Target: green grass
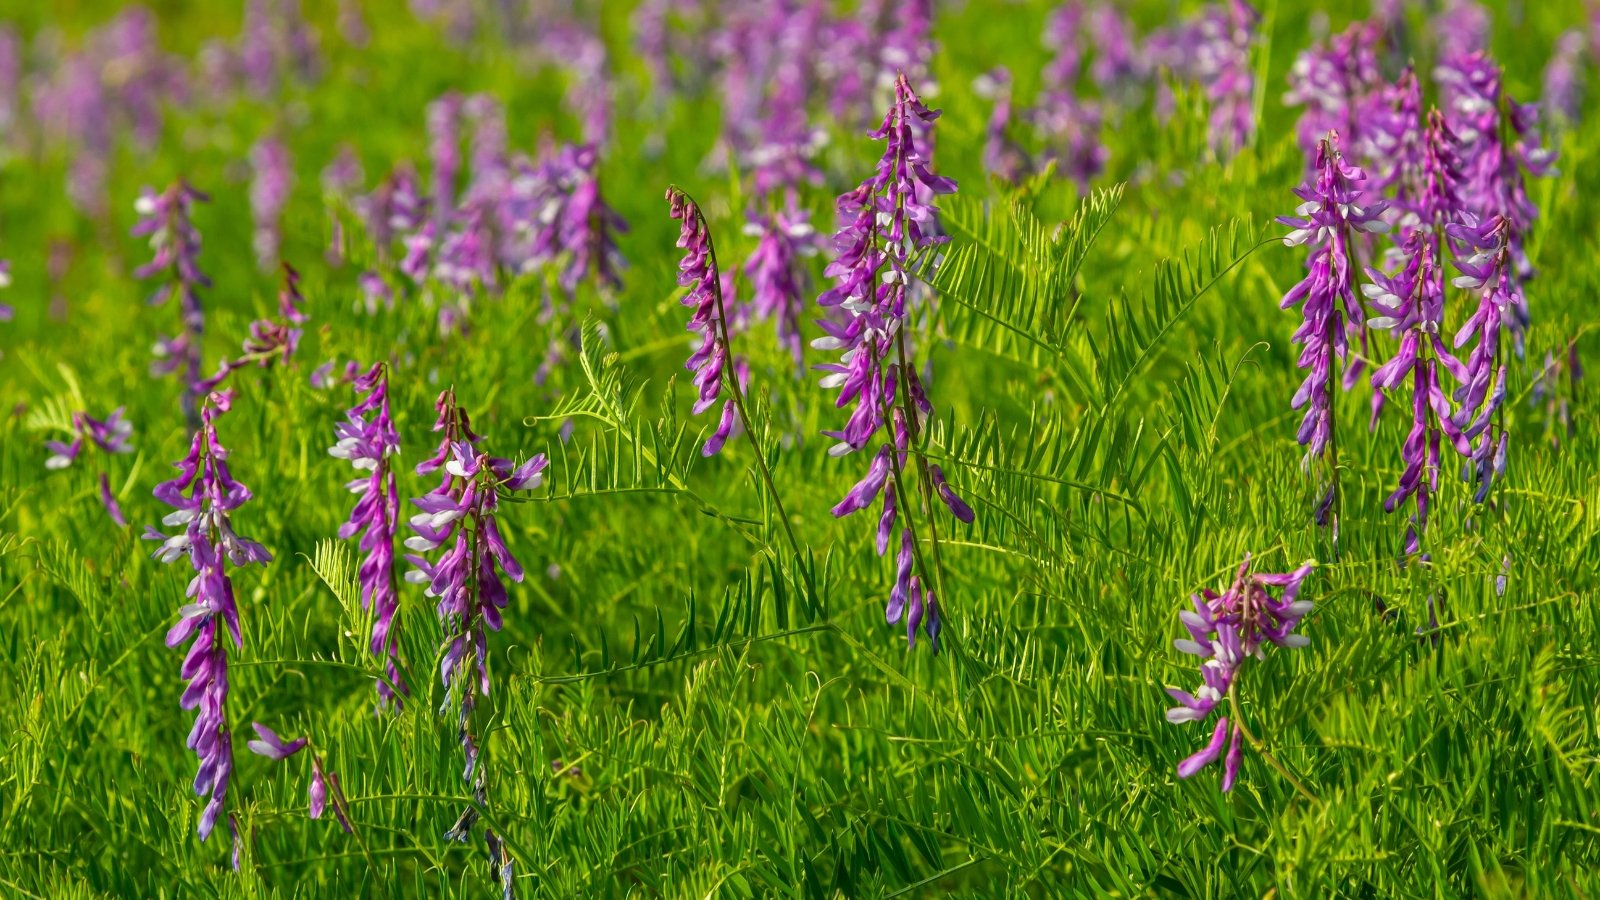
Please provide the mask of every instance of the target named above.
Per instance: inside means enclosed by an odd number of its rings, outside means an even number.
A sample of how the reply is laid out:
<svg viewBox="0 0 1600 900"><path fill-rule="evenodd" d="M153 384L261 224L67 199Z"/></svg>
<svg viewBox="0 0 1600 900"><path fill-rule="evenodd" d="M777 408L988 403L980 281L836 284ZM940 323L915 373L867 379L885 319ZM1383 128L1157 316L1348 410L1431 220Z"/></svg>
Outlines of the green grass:
<svg viewBox="0 0 1600 900"><path fill-rule="evenodd" d="M1595 391L1578 384L1569 439L1528 402L1533 363L1577 335L1585 360L1595 359L1597 127L1593 118L1561 134L1559 174L1538 184L1528 364L1511 366L1512 467L1486 509L1446 473L1430 536L1432 567L1398 566L1402 516L1384 514L1406 425L1391 415L1369 436L1363 393L1340 403L1344 519L1337 555L1308 518L1313 492L1295 444L1293 314L1276 309L1304 259L1274 240L1303 166L1280 94L1309 17L1297 4L1270 5L1260 140L1228 164L1205 161L1202 108L1162 126L1136 110L1108 132L1112 166L1093 201L1055 180L1013 192L985 182L979 163L987 104L970 94L971 79L1004 57L1028 100L1044 58L1036 1L994 15L978 2L940 17L938 166L962 185L945 210L953 238L929 335L936 455L979 513L974 525L943 529L945 652L934 656L882 620L893 565L871 551L869 518L828 515L866 461L830 459L818 431L843 422L809 373L799 380L766 327L747 336L762 442L807 558L790 553L746 439L707 461L697 451L710 417L692 419L665 186L675 181L704 203L725 260L746 255L736 179L702 168L718 127L714 99L676 100L660 124L645 120L625 10L606 7L605 32L618 60L618 141L603 160L606 197L628 219L626 285L610 305L583 291L566 326L594 317L586 358L533 385L552 326L538 324L538 277L475 307L470 335L440 340L430 311L413 301L375 318L353 311L356 267L328 268L318 172L345 141L357 147L371 180L402 158L426 158L422 106L445 89L492 90L507 104L513 147L575 134L556 73L524 71L504 45L453 48L407 13L370 14L375 43L356 53L325 30L327 72L283 101L172 114L160 153L118 150L110 222L87 222L63 201L64 157L52 148L16 151L0 166L0 256L13 260L18 318L0 336L0 893L19 896L487 896L481 834L463 846L442 839L467 799L453 729L436 715L439 627L420 591L403 590L402 640L418 695L400 716L376 715L364 621L350 586L353 547L330 540L348 512L347 465L325 454L351 393L310 389L308 371L324 359L394 360L394 401L408 467L430 452L433 396L450 384L497 455L551 454L548 486L503 510L501 526L528 572L491 643L494 692L482 709L492 826L509 841L522 896L1508 896L1595 896L1600 890L1600 606L1600 478ZM177 652L163 646L189 573L152 562L138 534L164 512L149 492L188 445L173 381L146 379L149 343L176 320L129 275L144 249L126 236L138 187L184 175L215 198L197 214L209 272L208 369L275 303L276 282L255 270L241 158L259 135L283 134L298 168L284 254L303 270L312 324L292 367L239 373L236 407L220 424L236 473L257 495L233 521L276 555L272 565L236 572L245 648L232 656L230 711L238 762L228 800L245 837L241 871L230 870L227 833L200 844ZM1202 725L1168 726L1163 686L1193 687L1194 666L1170 646L1189 592L1223 583L1247 551L1272 571L1315 557L1308 649L1269 654L1239 685L1245 717L1314 801L1249 752L1238 789L1220 795L1215 769L1179 782L1173 766L1203 741ZM312 738L349 795L357 835L306 817L304 756L276 765L242 750L249 721ZM1583 17L1577 3L1539 4L1518 27L1498 8L1495 45L1513 95L1532 99L1554 36ZM99 415L126 404L137 452L46 473L43 446L75 408ZM803 198L827 225L832 193L866 175L879 150L862 135L837 129L824 158L830 185ZM238 22L201 4L161 4L164 39L184 54ZM73 36L105 18L107 3L76 3L22 13L24 34L52 22ZM115 528L94 496L104 466L134 527ZM44 262L53 241L73 247L66 275L50 284ZM1442 597L1437 640L1418 639L1429 596ZM1166 4L1146 3L1140 22L1161 23ZM314 22L332 23L331 4L307 4ZM403 497L431 486L404 469Z"/></svg>

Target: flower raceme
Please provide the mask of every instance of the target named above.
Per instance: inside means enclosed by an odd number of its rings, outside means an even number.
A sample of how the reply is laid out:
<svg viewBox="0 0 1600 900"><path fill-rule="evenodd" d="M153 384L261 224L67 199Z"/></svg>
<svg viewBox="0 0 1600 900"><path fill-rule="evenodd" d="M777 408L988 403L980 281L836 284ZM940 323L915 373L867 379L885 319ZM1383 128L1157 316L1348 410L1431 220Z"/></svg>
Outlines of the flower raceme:
<svg viewBox="0 0 1600 900"><path fill-rule="evenodd" d="M1313 608L1313 603L1297 599L1301 584L1313 567L1309 561L1289 574L1258 574L1251 571L1248 553L1229 588L1220 595L1207 588L1190 598L1194 608L1179 613L1188 637L1174 641L1178 651L1202 658L1202 685L1193 693L1170 687L1166 691L1179 705L1166 710L1166 721L1177 724L1206 720L1225 699L1230 699L1247 659L1262 659L1267 643L1284 648L1304 647L1310 639L1293 631ZM1221 790L1230 791L1237 779L1242 756L1241 735L1246 733L1235 709L1232 723L1227 716L1220 716L1206 745L1180 762L1176 770L1181 778L1192 777L1222 755L1224 743L1228 744ZM1280 595L1274 599L1268 588L1281 588Z"/></svg>
<svg viewBox="0 0 1600 900"><path fill-rule="evenodd" d="M447 640L440 677L451 695L444 703L459 703L461 739L467 757L466 776L470 781L479 752L468 726L475 703L471 682L462 678L475 670L478 692L487 695L490 688L486 631L499 631L508 596L500 575L520 583L524 571L505 544L496 520L499 490L524 491L539 487L548 460L540 453L518 467L506 459L485 455L477 446L482 437L472 432L467 414L457 405L453 390L444 391L435 405L439 415L434 430L443 434L436 454L416 467L417 474L426 475L444 469L438 488L411 502L420 511L409 519L413 535L404 542L413 553L405 558L414 566L406 580L426 585L425 595L437 599L437 612ZM423 555L445 549L433 561Z"/></svg>
<svg viewBox="0 0 1600 900"><path fill-rule="evenodd" d="M233 765L231 737L226 715L228 653L221 631L225 628L236 648L242 647L237 607L227 567L269 563L272 557L263 546L234 532L230 515L252 497L250 490L233 478L227 461L230 454L217 435L216 420L231 408L232 392L212 393L201 407L202 426L193 436L187 457L175 464L181 475L154 488L154 496L175 510L163 519L163 525L184 529L170 536L150 527L144 537L162 542L152 556L165 564L187 555L196 573L187 590L189 602L181 608L179 621L167 632L166 645L173 648L188 640L191 644L180 671L189 683L181 699L182 708L196 710L196 718L186 743L200 761L193 788L198 796L210 795L197 827L202 841L209 836L222 810Z"/></svg>
<svg viewBox="0 0 1600 900"><path fill-rule="evenodd" d="M204 329L204 311L200 302L199 289L210 287L211 279L199 268L200 234L191 221L195 202L208 202L210 198L181 180L159 194L146 188L134 206L140 218L131 233L136 237L147 237L153 254L151 260L135 270L135 277L146 279L165 273L166 282L157 287L148 300L151 305L160 305L177 293L181 312L182 330L178 337L161 337L155 346L156 363L152 365L152 374L163 375L181 371L185 380L184 407L186 417L197 426L196 411L197 400L206 393L198 387L202 379L201 339Z"/></svg>
<svg viewBox="0 0 1600 900"><path fill-rule="evenodd" d="M376 681L381 703L399 709L407 688L399 669L394 630L399 601L394 574L394 543L399 515L399 498L391 458L399 454L399 439L390 410L388 368L379 362L354 380L354 389L363 396L336 427L337 442L329 449L330 455L347 460L360 474L346 486L358 498L348 520L340 527L339 536L345 540L360 534L359 548L363 555L358 572L363 607L374 615L369 649L384 662L385 674Z"/></svg>
<svg viewBox="0 0 1600 900"><path fill-rule="evenodd" d="M874 137L887 145L874 174L837 201L840 226L834 237L836 256L825 272L836 284L817 299L829 316L820 323L827 335L812 342L814 349L842 352L839 362L821 365L823 387L839 389L836 407L854 406L842 431L824 433L838 441L829 453L841 457L876 445L867 473L832 510L839 518L867 508L883 495L876 540L879 555L886 553L898 524L900 533L895 582L885 613L891 624L905 616L909 641L922 625L936 649L941 625L934 574L920 559L910 517L899 516L916 508L910 501L907 462L916 456L916 478L932 535L932 504L936 496L961 520L971 522L972 510L951 491L940 469L927 463L920 440L933 409L910 358L906 335L912 257L945 241L929 229L937 210L921 197L955 192L955 182L933 173L917 147L913 122L930 126L939 114L924 107L903 75L895 80L895 98Z"/></svg>
<svg viewBox="0 0 1600 900"><path fill-rule="evenodd" d="M1348 360L1350 337L1364 342L1361 326L1364 317L1353 284L1351 240L1356 232L1383 232L1389 228L1381 217L1387 205L1381 200L1366 200L1363 193L1364 172L1346 164L1339 150L1339 135L1332 131L1319 143L1313 178L1294 191L1304 201L1293 216L1278 217L1279 222L1294 229L1283 239L1287 246L1311 245L1307 276L1284 296L1281 308L1301 304L1302 322L1292 339L1303 348L1297 365L1308 372L1292 401L1293 409L1306 408L1296 439L1307 448L1306 465L1322 457L1334 440L1334 402L1332 380L1337 365ZM1317 510L1318 523L1326 523L1336 497L1337 471L1332 471ZM1345 381L1347 388L1359 373L1359 363L1347 363Z"/></svg>
<svg viewBox="0 0 1600 900"><path fill-rule="evenodd" d="M689 289L680 302L693 311L686 328L700 335L700 344L686 361L686 368L695 373L694 382L698 394L692 413L699 416L716 404L724 387L724 372L730 365L729 328L723 291L724 278L718 264L709 227L698 205L686 193L671 187L666 196L671 205L671 217L682 222L677 246L686 252L679 265L678 284ZM716 428L703 447L703 455L712 456L721 450L736 425L737 401L732 397L724 400ZM742 379L746 365L743 360L732 360L733 373Z"/></svg>

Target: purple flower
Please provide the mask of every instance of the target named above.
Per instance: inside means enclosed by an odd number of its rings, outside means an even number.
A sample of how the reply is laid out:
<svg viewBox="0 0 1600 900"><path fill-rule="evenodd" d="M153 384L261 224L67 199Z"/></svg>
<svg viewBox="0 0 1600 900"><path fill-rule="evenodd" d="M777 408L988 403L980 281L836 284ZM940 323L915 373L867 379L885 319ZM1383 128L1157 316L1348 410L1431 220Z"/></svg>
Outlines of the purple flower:
<svg viewBox="0 0 1600 900"><path fill-rule="evenodd" d="M445 222L454 209L455 183L461 167L460 142L460 123L463 99L454 92L449 92L429 104L426 111L429 151L432 167L432 193L433 223L436 230L442 230Z"/></svg>
<svg viewBox="0 0 1600 900"><path fill-rule="evenodd" d="M81 411L73 412L71 420L70 443L58 440L46 441L46 448L49 452L45 462L46 470L57 470L69 467L79 458L86 446L92 446L107 454L126 454L133 449L128 442L132 435L132 423L123 417L123 407L118 407L103 420L98 420ZM109 478L105 471L99 474L99 498L109 517L120 527L127 527L119 505L110 489Z"/></svg>
<svg viewBox="0 0 1600 900"><path fill-rule="evenodd" d="M1432 19L1432 31L1437 41L1436 58L1444 59L1476 53L1487 50L1491 23L1489 14L1477 0L1447 0Z"/></svg>
<svg viewBox="0 0 1600 900"><path fill-rule="evenodd" d="M1522 244L1538 213L1525 191L1524 171L1537 177L1550 173L1554 156L1538 144L1537 108L1518 103L1503 95L1500 71L1484 53L1447 59L1435 72L1448 106L1446 113L1452 132L1459 137L1463 177L1461 195L1465 210L1475 216L1481 225L1496 217L1503 219L1506 239L1514 264L1514 277L1519 283L1506 323L1511 329L1519 357L1522 351L1523 334L1531 318L1519 285L1534 275Z"/></svg>
<svg viewBox="0 0 1600 900"><path fill-rule="evenodd" d="M0 290L9 287L12 281L9 261L0 258ZM8 322L14 317L14 309L6 304L0 302L0 322Z"/></svg>
<svg viewBox="0 0 1600 900"><path fill-rule="evenodd" d="M355 390L363 397L348 411L346 421L336 426L336 443L328 450L331 456L348 460L359 474L346 487L358 497L347 522L338 531L343 540L360 534L359 547L363 556L358 572L363 607L374 615L369 650L384 663L385 675L376 681L380 702L398 710L407 688L400 672L393 623L399 604L394 575L394 542L399 513L399 497L390 458L399 454L399 438L391 415L387 367L379 362L354 381Z"/></svg>
<svg viewBox="0 0 1600 900"><path fill-rule="evenodd" d="M1296 59L1289 74L1290 89L1283 98L1286 105L1304 107L1299 123L1298 134L1301 147L1309 157L1330 130L1338 132L1351 149L1365 147L1367 125L1383 118L1384 99L1377 53L1382 32L1374 22L1357 22L1345 31L1302 52Z"/></svg>
<svg viewBox="0 0 1600 900"><path fill-rule="evenodd" d="M185 386L183 401L186 418L196 422L196 406L200 394L202 358L200 342L204 331L204 312L200 302L199 289L211 287L211 279L199 268L200 234L191 221L194 202L206 202L210 199L181 180L159 194L145 190L134 206L141 219L131 232L134 237L148 237L153 256L151 260L133 271L136 277L146 279L160 275L164 280L148 299L151 305L161 305L176 292L181 310L182 330L178 337L159 339L156 352L159 361L152 366L152 373L160 376L182 370Z"/></svg>
<svg viewBox="0 0 1600 900"><path fill-rule="evenodd" d="M1011 76L1009 70L1001 65L974 81L974 94L993 100L994 106L986 127L983 163L987 172L1013 184L1021 182L1034 168L1028 153L1012 138L1013 113L1011 93Z"/></svg>
<svg viewBox="0 0 1600 900"><path fill-rule="evenodd" d="M200 389L209 392L215 389L235 371L253 364L264 369L279 363L286 363L296 352L303 329L299 327L310 319L301 309L304 299L299 290L300 274L286 262L280 264L284 275L284 284L279 295L279 320L258 319L251 324L249 333L243 343L241 356L223 362L217 373L199 383Z"/></svg>
<svg viewBox="0 0 1600 900"><path fill-rule="evenodd" d="M1250 57L1250 48L1256 43L1260 14L1244 0L1229 0L1226 10L1214 5L1208 6L1200 21L1202 40L1198 45L1195 63L1198 80L1210 105L1210 140L1213 151L1224 158L1232 156L1250 143L1255 133L1254 106L1255 79Z"/></svg>
<svg viewBox="0 0 1600 900"><path fill-rule="evenodd" d="M1569 30L1561 35L1556 44L1554 53L1544 72L1542 106L1546 114L1556 121L1576 122L1580 114L1586 43L1584 34L1577 30Z"/></svg>
<svg viewBox="0 0 1600 900"><path fill-rule="evenodd" d="M628 231L626 222L603 200L597 170L598 156L593 146L564 146L546 156L539 166L525 169L512 189L526 196L527 213L520 227L531 235L518 269L523 272L542 265L560 266L558 282L570 294L586 279L607 292L621 286L619 269L625 264L615 244L615 233Z"/></svg>
<svg viewBox="0 0 1600 900"><path fill-rule="evenodd" d="M308 814L311 819L320 819L326 810L331 785L335 815L346 833L352 833L352 828L346 814L348 802L344 796L336 774L326 769L323 759L313 751L309 755L311 760L312 774L308 787ZM297 754L309 745L309 739L304 737L287 742L269 728L259 723L251 723L259 738L248 742L248 750L275 761L283 761Z"/></svg>
<svg viewBox="0 0 1600 900"><path fill-rule="evenodd" d="M839 389L836 407L854 406L843 431L826 433L839 440L829 453L838 457L877 445L868 473L833 510L838 517L864 509L882 492L886 504L878 525L879 551L883 553L900 512L915 512L907 491L902 475L911 454L918 460L914 481L922 489L922 508L930 517L934 485L919 437L932 410L910 357L906 336L913 254L924 252L946 240L929 229L937 210L923 196L953 193L956 183L932 172L917 146L911 121L930 123L939 115L923 106L904 76L896 81L896 98L873 137L887 143L875 174L837 200L840 226L834 237L836 255L825 274L837 283L818 298L818 304L833 317L820 322L826 336L811 342L817 350L842 352L839 363L821 365L823 387ZM924 621L936 649L939 617L932 578L921 578L913 585L910 563L916 552L909 519L901 522L901 562L886 613L892 623L909 604L911 628ZM966 504L947 503L959 516ZM892 474L894 487L884 491Z"/></svg>
<svg viewBox="0 0 1600 900"><path fill-rule="evenodd" d="M758 237L757 244L743 267L752 289L750 308L756 318L774 321L780 343L792 356L797 366L803 362L804 345L800 332L800 319L804 311L809 283L803 260L817 254L819 241L807 211L797 208L792 199L786 210L753 218L745 232Z"/></svg>
<svg viewBox="0 0 1600 900"><path fill-rule="evenodd" d="M227 565L267 564L272 556L259 544L234 532L230 515L252 497L250 490L233 478L227 461L229 453L216 432L216 419L231 408L231 393L212 393L201 409L202 427L194 434L187 457L175 464L180 476L155 487L154 496L175 510L163 519L163 525L184 529L170 536L150 527L145 538L163 541L152 557L166 564L186 555L196 573L178 621L166 634L167 647L191 642L181 670L189 684L181 699L182 708L196 710L196 720L186 743L200 759L194 787L197 796L210 796L197 828L202 841L209 836L223 808L233 762L225 706L228 692L226 644L219 633L224 626L236 647L242 648L237 609Z"/></svg>
<svg viewBox="0 0 1600 900"><path fill-rule="evenodd" d="M432 492L411 502L420 511L409 519L413 535L404 542L413 553L405 558L414 566L406 580L426 585L425 595L437 599L437 613L446 638L440 677L448 693L441 715L456 702L460 737L466 760L463 779L481 787L483 774L474 775L479 752L470 721L477 702L469 678L475 674L479 693L487 695L490 689L487 632L501 629L501 613L509 599L501 575L520 583L525 573L501 537L496 518L500 490L533 490L548 462L541 453L522 466L482 453L477 446L482 437L472 432L467 414L456 403L453 391L445 390L435 404L439 414L434 430L443 436L436 454L415 467L420 476L444 469L440 483Z"/></svg>
<svg viewBox="0 0 1600 900"><path fill-rule="evenodd" d="M680 302L694 310L687 325L687 329L700 335L699 346L689 357L685 367L695 373L693 382L697 390L697 400L693 408L695 416L704 413L718 402L724 385L724 372L730 365L729 329L723 292L725 279L718 265L709 227L699 207L688 195L674 187L667 190L671 217L682 222L676 246L686 251L679 265L678 285L689 288ZM733 428L737 397L724 399L718 427L702 450L704 456L711 456L720 450ZM742 366L742 362L734 361L735 368Z"/></svg>
<svg viewBox="0 0 1600 900"><path fill-rule="evenodd" d="M1308 372L1291 405L1306 409L1296 439L1307 448L1306 465L1322 457L1334 438L1332 379L1337 364L1347 359L1349 337L1355 336L1363 340L1361 308L1353 289L1349 244L1356 232L1382 232L1389 227L1380 217L1386 207L1382 200L1366 201L1362 194L1363 171L1347 165L1339 152L1338 135L1331 132L1318 147L1314 178L1294 191L1304 202L1296 209L1297 217L1279 217L1277 221L1294 229L1283 239L1287 246L1311 245L1307 276L1283 297L1282 309L1301 304L1302 322L1292 339L1303 348L1297 365ZM1329 509L1336 494L1337 472L1330 477L1323 505ZM1346 387L1359 372L1358 365L1347 365ZM1319 509L1319 523L1326 519Z"/></svg>
<svg viewBox="0 0 1600 900"><path fill-rule="evenodd" d="M1477 485L1474 500L1480 503L1486 499L1493 480L1505 470L1507 433L1494 419L1503 403L1506 386L1506 365L1499 361L1499 333L1502 326L1514 323L1516 310L1525 308L1512 245L1513 228L1507 219L1496 215L1477 225L1453 224L1445 228L1457 248L1456 267L1463 273L1452 281L1455 286L1478 293L1478 305L1455 335L1454 344L1457 349L1474 340L1456 395L1459 405L1454 422L1473 443L1463 478Z"/></svg>
<svg viewBox="0 0 1600 900"><path fill-rule="evenodd" d="M1313 567L1309 561L1289 574L1273 575L1251 573L1248 553L1230 586L1221 596L1207 589L1191 597L1193 609L1181 612L1179 617L1188 636L1174 642L1178 651L1202 658L1202 684L1193 693L1169 687L1166 693L1179 704L1167 710L1166 721L1176 724L1205 720L1231 693L1247 658L1261 658L1266 643L1289 649L1309 644L1307 637L1292 632L1314 605L1298 599L1300 586ZM1228 718L1220 716L1207 743L1197 752L1181 761L1176 769L1180 778L1190 778L1221 756L1230 731ZM1232 726L1221 790L1230 791L1236 781L1240 760L1241 724L1236 720ZM1282 588L1275 599L1267 588Z"/></svg>
<svg viewBox="0 0 1600 900"><path fill-rule="evenodd" d="M276 761L280 761L294 755L304 748L308 742L306 738L299 738L292 741L285 741L269 728L259 723L251 723L259 738L248 741L247 746L250 751Z"/></svg>
<svg viewBox="0 0 1600 900"><path fill-rule="evenodd" d="M270 137L257 142L250 151L250 161L253 173L249 193L253 224L253 245L259 265L263 271L270 271L278 265L281 241L281 217L288 200L293 176L288 150L280 140Z"/></svg>
<svg viewBox="0 0 1600 900"><path fill-rule="evenodd" d="M1431 497L1437 492L1441 436L1448 438L1458 451L1468 453L1467 438L1456 424L1438 372L1441 365L1456 381L1466 380L1467 370L1446 348L1440 336L1444 315L1444 275L1436 255L1436 239L1427 231L1413 230L1404 248L1408 261L1397 275L1390 277L1375 269L1367 269L1372 281L1362 288L1378 315L1368 321L1372 329L1389 330L1401 336L1396 356L1373 371L1372 384L1379 390L1393 389L1409 375L1412 379L1412 427L1402 447L1403 472L1398 486L1385 502L1385 511L1392 512L1408 497L1415 501L1415 512L1405 535L1404 552L1410 556L1421 551L1421 537L1426 527Z"/></svg>

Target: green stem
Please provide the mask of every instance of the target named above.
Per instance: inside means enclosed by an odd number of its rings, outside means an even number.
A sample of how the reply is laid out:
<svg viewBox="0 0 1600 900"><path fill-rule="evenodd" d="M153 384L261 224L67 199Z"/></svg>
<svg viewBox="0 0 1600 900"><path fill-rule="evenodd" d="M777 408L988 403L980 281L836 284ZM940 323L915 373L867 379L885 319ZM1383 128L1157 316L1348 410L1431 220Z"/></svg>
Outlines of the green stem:
<svg viewBox="0 0 1600 900"><path fill-rule="evenodd" d="M714 338L720 344L728 357L723 376L724 385L731 389L733 402L744 431L752 447L760 475L773 504L773 510L782 527L795 558L794 565L800 569L809 596L816 601L816 591L810 568L803 563L804 555L767 463L765 452L753 426L732 354L730 333L720 281L720 270L710 228L699 206L690 199L690 203L706 237L711 285L716 314L713 324Z"/></svg>
<svg viewBox="0 0 1600 900"><path fill-rule="evenodd" d="M1234 690L1230 687L1228 697L1233 724L1255 751L1293 787L1303 797L1313 803L1320 803L1317 797L1283 764L1267 749L1263 742L1256 738L1245 724Z"/></svg>

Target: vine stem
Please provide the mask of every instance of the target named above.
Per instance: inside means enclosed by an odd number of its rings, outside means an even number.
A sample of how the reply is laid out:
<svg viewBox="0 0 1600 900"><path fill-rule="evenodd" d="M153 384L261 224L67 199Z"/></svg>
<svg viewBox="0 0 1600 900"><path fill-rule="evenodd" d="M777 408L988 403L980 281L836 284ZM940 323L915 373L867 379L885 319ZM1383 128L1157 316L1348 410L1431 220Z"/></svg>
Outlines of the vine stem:
<svg viewBox="0 0 1600 900"><path fill-rule="evenodd" d="M1238 728L1240 732L1255 751L1275 770L1290 783L1301 796L1313 803L1320 803L1317 797L1281 762L1266 748L1265 744L1254 735L1245 724L1234 690L1231 686L1228 695L1234 727Z"/></svg>
<svg viewBox="0 0 1600 900"><path fill-rule="evenodd" d="M800 569L809 596L816 602L816 589L810 569L802 563L804 555L769 468L764 450L754 428L735 364L724 368L723 383L731 389L733 402L741 424L753 450L761 477L773 504L775 517L779 520L795 558L795 566ZM721 272L710 227L700 207L691 200L691 205L705 235L709 260L709 271L713 274L711 288L716 309L716 319L713 324L715 340L721 344L730 364L734 363L725 305L720 278Z"/></svg>

